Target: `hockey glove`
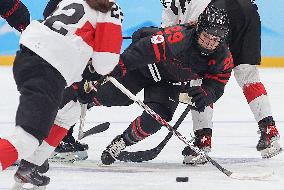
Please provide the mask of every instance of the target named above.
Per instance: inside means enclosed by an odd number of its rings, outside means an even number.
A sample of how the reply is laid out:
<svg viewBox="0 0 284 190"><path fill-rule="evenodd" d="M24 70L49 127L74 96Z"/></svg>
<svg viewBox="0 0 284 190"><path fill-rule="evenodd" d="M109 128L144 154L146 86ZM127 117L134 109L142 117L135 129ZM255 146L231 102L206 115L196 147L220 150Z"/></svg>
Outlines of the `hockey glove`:
<svg viewBox="0 0 284 190"><path fill-rule="evenodd" d="M88 104L93 102L93 98L95 97L96 91L94 87L93 88L93 83L94 82L83 79L80 83L79 81L78 88L78 101L83 104Z"/></svg>
<svg viewBox="0 0 284 190"><path fill-rule="evenodd" d="M103 75L98 74L95 70L92 64L92 60L91 62L90 60L83 72L82 77L84 79L90 81L95 81L99 80L102 76Z"/></svg>
<svg viewBox="0 0 284 190"><path fill-rule="evenodd" d="M78 91L77 83L74 83L74 84L64 89L63 96L60 107L59 107L60 109L64 107L65 105L71 101L72 101L76 102L77 100L78 95L77 91Z"/></svg>
<svg viewBox="0 0 284 190"><path fill-rule="evenodd" d="M201 86L197 86L189 87L188 89L188 93L189 97L192 97L191 102L195 104L194 105L193 109L194 109L200 112L203 112L205 108L206 107L215 102L214 94L208 86L203 85Z"/></svg>

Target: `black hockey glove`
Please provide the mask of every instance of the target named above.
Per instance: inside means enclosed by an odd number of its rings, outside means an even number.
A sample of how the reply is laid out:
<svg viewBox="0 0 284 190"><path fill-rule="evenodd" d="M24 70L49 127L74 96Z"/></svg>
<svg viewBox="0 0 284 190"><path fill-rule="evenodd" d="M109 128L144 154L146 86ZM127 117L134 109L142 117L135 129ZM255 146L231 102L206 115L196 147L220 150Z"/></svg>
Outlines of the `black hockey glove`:
<svg viewBox="0 0 284 190"><path fill-rule="evenodd" d="M77 90L78 92L78 88L76 83L74 83L74 84L64 89L63 96L60 107L59 107L60 109L64 107L65 105L71 101L72 101L76 102L77 100L78 94Z"/></svg>
<svg viewBox="0 0 284 190"><path fill-rule="evenodd" d="M201 86L197 86L189 87L188 89L188 93L189 97L192 97L191 102L195 104L194 105L193 109L194 109L200 112L203 112L205 108L206 107L215 102L215 96L210 87L203 85Z"/></svg>
<svg viewBox="0 0 284 190"><path fill-rule="evenodd" d="M149 26L151 27L143 27L139 29L132 34L132 43L134 43L145 37L147 37L152 35L156 33L160 30L159 28L154 26Z"/></svg>
<svg viewBox="0 0 284 190"><path fill-rule="evenodd" d="M82 77L84 79L90 81L96 81L100 79L101 77L102 79L102 75L97 73L91 63L92 62L89 62L83 72Z"/></svg>
<svg viewBox="0 0 284 190"><path fill-rule="evenodd" d="M89 104L93 102L93 98L94 98L96 94L96 90L93 86L93 81L89 81L84 79L82 81L78 83L78 98L77 98L80 103L85 104Z"/></svg>

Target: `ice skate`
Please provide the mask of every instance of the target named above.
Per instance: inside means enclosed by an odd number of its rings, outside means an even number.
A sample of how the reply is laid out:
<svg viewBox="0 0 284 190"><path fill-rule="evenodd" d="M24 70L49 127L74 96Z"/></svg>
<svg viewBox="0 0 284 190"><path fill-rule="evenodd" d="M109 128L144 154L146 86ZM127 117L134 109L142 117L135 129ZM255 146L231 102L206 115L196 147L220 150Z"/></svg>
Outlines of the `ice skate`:
<svg viewBox="0 0 284 190"><path fill-rule="evenodd" d="M44 190L49 183L50 182L50 178L46 176L42 175L39 174L38 169L40 167L24 160L21 160L19 167L14 176L15 183L13 187L12 186L12 190ZM24 187L27 186L29 187Z"/></svg>
<svg viewBox="0 0 284 190"><path fill-rule="evenodd" d="M274 122L272 118L268 117L261 121L259 125L260 133L260 138L256 147L258 152L259 150L261 153L262 158L270 158L278 154L282 151L282 148L280 144L280 136Z"/></svg>
<svg viewBox="0 0 284 190"><path fill-rule="evenodd" d="M88 157L88 152L87 154L88 146L89 145L81 143L75 140L73 136L71 136L66 140L62 141L59 145L55 150L51 157L48 159L52 162L72 162L82 160L86 160Z"/></svg>
<svg viewBox="0 0 284 190"><path fill-rule="evenodd" d="M114 163L116 159L120 152L126 148L126 144L122 136L123 135L118 135L118 136L114 138L110 145L108 145L106 149L103 152L101 156L101 160L104 165L110 165Z"/></svg>
<svg viewBox="0 0 284 190"><path fill-rule="evenodd" d="M200 149L202 151L207 154L211 151L211 145L212 129L206 128L203 129L195 131L195 134L194 145ZM182 152L183 157L184 156L183 164L190 165L194 165L203 164L207 163L207 159L202 154L198 154L188 146L187 147L186 146Z"/></svg>

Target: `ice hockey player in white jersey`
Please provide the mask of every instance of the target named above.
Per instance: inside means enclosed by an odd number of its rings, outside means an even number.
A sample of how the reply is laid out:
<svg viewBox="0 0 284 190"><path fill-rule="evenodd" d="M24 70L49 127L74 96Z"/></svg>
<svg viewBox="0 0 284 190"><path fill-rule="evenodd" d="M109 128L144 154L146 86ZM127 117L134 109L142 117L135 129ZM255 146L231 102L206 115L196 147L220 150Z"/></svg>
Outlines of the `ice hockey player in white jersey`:
<svg viewBox="0 0 284 190"><path fill-rule="evenodd" d="M161 27L166 27L178 24L193 23L193 24L197 22L199 16L204 10L207 6L211 0L200 0L202 1L194 0L161 0L163 5L162 16L162 22Z"/></svg>
<svg viewBox="0 0 284 190"><path fill-rule="evenodd" d="M282 149L279 143L280 136L276 127L275 122L272 116L271 107L268 98L266 90L262 82L260 81L259 72L256 66L260 64L261 55L260 46L261 37L260 34L260 20L256 5L250 0L167 0L163 0L162 26L164 27L173 25L178 23L182 24L187 23L195 23L198 17L205 9L211 5L218 7L222 5L227 12L230 22L229 44L235 64L234 75L246 98L252 112L259 127L260 137L256 147L257 151L260 151L263 158L269 158L279 153ZM211 149L213 107L208 106L203 112L192 111L193 124L193 128L196 138L194 144L201 149L208 153ZM198 160L189 147L186 147L182 153L184 157L183 164L195 164L204 163L204 160ZM207 14L209 17L213 15Z"/></svg>
<svg viewBox="0 0 284 190"><path fill-rule="evenodd" d="M89 60L92 59L92 64L98 74L102 75L109 74L118 62L122 41L122 35L121 24L123 15L119 7L113 0L109 1L103 0L62 0L54 12L42 22L32 21L23 33L20 39L20 50L18 51L14 62L13 71L17 87L20 93L20 100L16 116L16 127L13 135L8 137L0 137L0 170L4 170L11 165L17 160L30 156L49 134L60 105L65 87L81 80L81 75ZM29 169L31 167L23 167L21 171L28 181L33 178L33 171ZM45 185L49 181L40 181L36 180L31 182L39 186ZM49 139L53 144L58 139Z"/></svg>

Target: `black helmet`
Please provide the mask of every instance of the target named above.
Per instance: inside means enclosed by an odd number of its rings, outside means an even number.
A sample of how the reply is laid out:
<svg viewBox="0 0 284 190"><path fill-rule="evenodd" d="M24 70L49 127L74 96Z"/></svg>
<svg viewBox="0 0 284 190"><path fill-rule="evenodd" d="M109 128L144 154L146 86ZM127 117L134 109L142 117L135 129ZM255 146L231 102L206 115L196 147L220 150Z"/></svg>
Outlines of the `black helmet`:
<svg viewBox="0 0 284 190"><path fill-rule="evenodd" d="M205 9L203 13L201 13L198 19L198 20L196 28L197 38L200 34L203 30L204 31L209 34L216 36L220 38L220 44L225 41L226 41L229 31L229 22L226 10L223 7L225 6L221 6L216 4L209 4L207 8ZM205 54L204 55L213 53L214 51L209 52L209 51L201 47L201 51Z"/></svg>

